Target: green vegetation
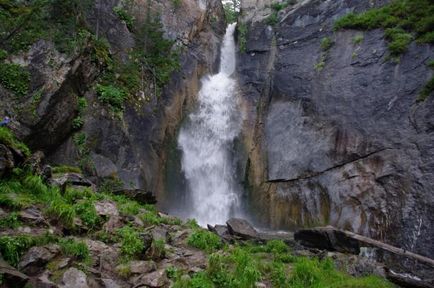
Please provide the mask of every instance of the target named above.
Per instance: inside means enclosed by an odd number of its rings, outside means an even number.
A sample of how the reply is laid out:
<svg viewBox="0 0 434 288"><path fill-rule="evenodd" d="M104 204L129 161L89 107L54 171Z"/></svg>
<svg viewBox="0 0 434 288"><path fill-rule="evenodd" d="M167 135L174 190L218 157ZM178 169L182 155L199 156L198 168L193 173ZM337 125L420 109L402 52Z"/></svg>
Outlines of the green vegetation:
<svg viewBox="0 0 434 288"><path fill-rule="evenodd" d="M188 277L183 277L182 272L176 269L172 269L166 273L175 281L174 287L211 287L246 288L255 287L255 283L259 281L271 282L273 287L304 288L334 287L339 288L357 287L362 288L388 288L393 286L383 279L376 277L368 277L354 278L342 272L336 270L333 263L330 259L322 260L293 256L285 243L277 240L273 240L264 245L249 243L241 246L237 245L229 247L225 252L221 251L210 255L207 270ZM271 258L264 255L264 253L271 253Z"/></svg>
<svg viewBox="0 0 434 288"><path fill-rule="evenodd" d="M353 43L356 45L360 45L364 40L364 38L363 34L357 34L353 39Z"/></svg>
<svg viewBox="0 0 434 288"><path fill-rule="evenodd" d="M240 51L240 52L244 53L246 52L247 44L247 35L248 31L247 26L245 23L240 22L237 24L238 36L238 43Z"/></svg>
<svg viewBox="0 0 434 288"><path fill-rule="evenodd" d="M0 143L2 143L6 145L14 148L23 152L26 156L30 156L30 151L28 147L23 143L17 140L16 138L11 131L6 127L0 127Z"/></svg>
<svg viewBox="0 0 434 288"><path fill-rule="evenodd" d="M20 257L29 249L34 246L44 245L50 243L54 242L58 239L51 235L47 234L42 236L29 236L25 235L13 236L0 236L0 252L4 260L14 266L18 264Z"/></svg>
<svg viewBox="0 0 434 288"><path fill-rule="evenodd" d="M0 63L0 82L6 89L10 90L16 94L14 95L20 96L24 96L28 93L30 80L30 74L26 69L21 66L17 64Z"/></svg>
<svg viewBox="0 0 434 288"><path fill-rule="evenodd" d="M240 2L239 0L235 0L231 1L225 2L224 1L223 6L225 13L225 17L227 24L237 22L238 16L239 16Z"/></svg>
<svg viewBox="0 0 434 288"><path fill-rule="evenodd" d="M213 233L212 232L201 229L195 229L195 231L189 236L188 240L188 244L193 247L203 250L209 253L213 252L223 247L222 241L221 241L220 237Z"/></svg>
<svg viewBox="0 0 434 288"><path fill-rule="evenodd" d="M98 96L98 100L109 105L115 112L119 112L123 111L123 104L126 97L126 93L122 88L118 88L112 85L109 85L105 86L101 84L97 85L96 89Z"/></svg>
<svg viewBox="0 0 434 288"><path fill-rule="evenodd" d="M82 172L80 168L78 167L71 166L65 165L60 165L62 166L58 166L52 167L52 172L53 174L62 173L77 173L81 174Z"/></svg>
<svg viewBox="0 0 434 288"><path fill-rule="evenodd" d="M59 240L59 244L61 247L63 254L70 257L73 257L78 260L85 262L90 262L90 255L89 250L85 242L75 240L72 238L66 238L68 239L63 239Z"/></svg>
<svg viewBox="0 0 434 288"><path fill-rule="evenodd" d="M139 234L137 230L136 231L133 227L127 226L121 228L117 231L119 238L120 236L121 244L121 251L125 259L128 260L139 255L143 253L144 247L144 243Z"/></svg>
<svg viewBox="0 0 434 288"><path fill-rule="evenodd" d="M154 239L152 242L150 249L150 253L149 253L151 258L156 260L164 258L166 254L165 243L166 242L162 239Z"/></svg>
<svg viewBox="0 0 434 288"><path fill-rule="evenodd" d="M322 71L325 67L325 62L326 58L325 55L321 55L319 62L314 65L315 70L318 72Z"/></svg>
<svg viewBox="0 0 434 288"><path fill-rule="evenodd" d="M1 218L0 219L0 229L5 229L9 228L10 229L14 229L18 228L22 224L20 220L18 218L18 213L14 212L11 212L10 214L5 217Z"/></svg>
<svg viewBox="0 0 434 288"><path fill-rule="evenodd" d="M372 9L360 14L351 13L336 21L335 25L335 29L352 28L350 29L370 30L378 28L382 28L386 30L386 37L389 41L389 49L392 55L397 56L405 52L409 44L415 39L419 42L424 43L434 43L434 33L433 29L434 25L434 3L429 0L393 0L391 3L379 8Z"/></svg>
<svg viewBox="0 0 434 288"><path fill-rule="evenodd" d="M334 42L328 37L324 37L321 42L321 45L320 46L323 51L327 51L333 46Z"/></svg>
<svg viewBox="0 0 434 288"><path fill-rule="evenodd" d="M132 16L122 7L116 6L118 7L114 7L113 10L118 17L123 21L124 21L130 31L133 29L134 20L135 20L133 16Z"/></svg>

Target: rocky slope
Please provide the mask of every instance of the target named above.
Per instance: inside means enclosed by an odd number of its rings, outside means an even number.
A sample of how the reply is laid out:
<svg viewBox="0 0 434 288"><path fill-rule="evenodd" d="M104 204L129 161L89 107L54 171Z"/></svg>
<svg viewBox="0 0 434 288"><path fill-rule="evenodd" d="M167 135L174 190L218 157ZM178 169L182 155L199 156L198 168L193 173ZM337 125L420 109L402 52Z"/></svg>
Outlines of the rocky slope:
<svg viewBox="0 0 434 288"><path fill-rule="evenodd" d="M288 228L329 224L394 244L407 250L434 257L433 234L434 229L432 181L433 143L433 96L422 102L417 101L418 95L433 73L427 64L434 56L432 45L412 43L397 62L390 59L383 30L359 31L349 29L333 31L335 20L352 11L361 12L376 6L384 5L387 1L313 1L301 1L280 11L275 25L268 25L271 10L267 1L259 3L264 9L258 12L253 1L242 1L242 18L247 32L238 40L246 50L239 54L238 74L243 92L243 108L247 116L243 139L246 153L242 164L252 209L259 223L277 228ZM321 41L327 38L331 46L323 48Z"/></svg>

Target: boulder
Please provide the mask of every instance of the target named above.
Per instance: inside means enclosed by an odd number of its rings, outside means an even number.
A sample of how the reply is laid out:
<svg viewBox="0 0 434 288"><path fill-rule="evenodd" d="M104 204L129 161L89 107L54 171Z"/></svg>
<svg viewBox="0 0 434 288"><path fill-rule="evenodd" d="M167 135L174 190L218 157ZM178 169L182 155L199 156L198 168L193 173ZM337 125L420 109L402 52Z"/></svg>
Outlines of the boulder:
<svg viewBox="0 0 434 288"><path fill-rule="evenodd" d="M258 233L255 228L253 228L249 222L243 219L234 218L230 218L226 223L228 227L228 230L230 234L234 235L246 240L259 238L258 237Z"/></svg>
<svg viewBox="0 0 434 288"><path fill-rule="evenodd" d="M233 240L233 238L229 232L228 227L224 225L214 225L216 226L207 225L209 231L216 233L217 235L225 241L228 242L232 242Z"/></svg>
<svg viewBox="0 0 434 288"><path fill-rule="evenodd" d="M41 247L34 247L30 248L28 252L22 257L18 265L18 269L28 275L36 275L44 269L44 266L60 252L60 247L57 245L49 245Z"/></svg>
<svg viewBox="0 0 434 288"><path fill-rule="evenodd" d="M16 269L1 259L0 260L0 275L3 275L3 284L7 286L4 287L13 287L20 288L25 286L29 279L30 278L26 275L20 272Z"/></svg>
<svg viewBox="0 0 434 288"><path fill-rule="evenodd" d="M77 173L66 173L58 175L57 175L51 179L51 185L58 186L65 190L66 186L66 185L79 186L89 187L93 186L93 183L82 175Z"/></svg>
<svg viewBox="0 0 434 288"><path fill-rule="evenodd" d="M40 210L36 207L30 207L26 209L19 212L19 217L24 223L31 224L38 224L46 222Z"/></svg>
<svg viewBox="0 0 434 288"><path fill-rule="evenodd" d="M36 151L36 152L32 154L29 158L25 160L24 164L27 168L28 166L32 172L33 173L39 175L41 174L42 170L42 163L45 157L45 154L41 151Z"/></svg>
<svg viewBox="0 0 434 288"><path fill-rule="evenodd" d="M154 288L162 287L168 284L168 278L166 277L166 273L165 269L162 269L151 273L139 276L133 279L133 283L135 287L142 287L142 286Z"/></svg>
<svg viewBox="0 0 434 288"><path fill-rule="evenodd" d="M122 287L113 280L111 279L101 279L102 285L102 287L107 288L120 288Z"/></svg>
<svg viewBox="0 0 434 288"><path fill-rule="evenodd" d="M131 261L129 264L131 273L136 274L144 274L149 273L156 270L157 268L157 266L155 262L153 261Z"/></svg>
<svg viewBox="0 0 434 288"><path fill-rule="evenodd" d="M49 277L51 274L52 273L47 270L41 275L37 277L31 279L29 283L30 283L30 287L35 288L57 288L58 286L53 282L49 279Z"/></svg>
<svg viewBox="0 0 434 288"><path fill-rule="evenodd" d="M162 227L158 226L154 228L151 233L154 240L161 240L165 242L165 244L168 240L169 234L168 235L168 230Z"/></svg>
<svg viewBox="0 0 434 288"><path fill-rule="evenodd" d="M64 274L63 273L62 284L58 286L61 288L89 288L88 284L87 283L87 278L86 274L82 271L77 269L78 268L68 268L70 269L66 270Z"/></svg>
<svg viewBox="0 0 434 288"><path fill-rule="evenodd" d="M97 213L101 216L118 216L119 214L116 204L112 201L104 200L105 201L100 201L95 203L94 205Z"/></svg>

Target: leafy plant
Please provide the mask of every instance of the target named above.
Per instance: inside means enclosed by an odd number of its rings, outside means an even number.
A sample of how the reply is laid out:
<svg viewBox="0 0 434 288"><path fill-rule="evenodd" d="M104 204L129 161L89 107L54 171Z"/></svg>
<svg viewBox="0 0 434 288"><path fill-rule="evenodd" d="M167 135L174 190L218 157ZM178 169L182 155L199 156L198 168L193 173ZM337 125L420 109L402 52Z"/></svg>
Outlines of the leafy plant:
<svg viewBox="0 0 434 288"><path fill-rule="evenodd" d="M130 259L141 254L143 252L144 246L143 240L141 239L139 234L134 228L129 226L125 226L117 230L117 233L120 238L121 242L121 251L124 256L126 259Z"/></svg>
<svg viewBox="0 0 434 288"><path fill-rule="evenodd" d="M188 244L193 247L203 250L209 253L221 248L223 245L220 238L215 234L209 231L201 229L197 229L189 236L188 240Z"/></svg>
<svg viewBox="0 0 434 288"><path fill-rule="evenodd" d="M88 247L85 242L75 240L72 238L69 238L65 239L61 239L59 242L59 246L60 244L63 253L67 256L73 257L79 260L81 260L85 262L89 262L90 260L90 255Z"/></svg>
<svg viewBox="0 0 434 288"><path fill-rule="evenodd" d="M124 21L130 31L133 29L134 20L135 20L133 16L132 16L122 7L116 6L118 7L114 7L113 10L118 17L123 21Z"/></svg>
<svg viewBox="0 0 434 288"><path fill-rule="evenodd" d="M6 89L10 90L16 94L14 95L20 96L24 96L28 93L30 80L30 74L28 70L17 64L0 63L0 82Z"/></svg>
<svg viewBox="0 0 434 288"><path fill-rule="evenodd" d="M110 106L115 112L119 112L124 110L123 106L126 95L125 91L123 89L110 85L104 85L98 84L96 88L96 89L98 96L98 100L102 102L103 103L110 105Z"/></svg>

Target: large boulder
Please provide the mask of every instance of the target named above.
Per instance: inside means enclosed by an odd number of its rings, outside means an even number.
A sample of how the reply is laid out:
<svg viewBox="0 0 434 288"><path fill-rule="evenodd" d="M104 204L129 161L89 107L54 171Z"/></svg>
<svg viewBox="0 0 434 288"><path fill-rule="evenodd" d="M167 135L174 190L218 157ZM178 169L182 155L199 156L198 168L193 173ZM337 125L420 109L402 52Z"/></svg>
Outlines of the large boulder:
<svg viewBox="0 0 434 288"><path fill-rule="evenodd" d="M133 279L134 287L146 287L157 288L162 287L168 284L168 278L167 278L165 269L161 269L151 273L142 275L137 277Z"/></svg>
<svg viewBox="0 0 434 288"><path fill-rule="evenodd" d="M234 218L230 218L226 223L228 227L230 234L234 235L246 240L250 239L254 239L258 238L258 233L254 227L247 221L243 219Z"/></svg>

